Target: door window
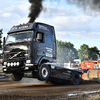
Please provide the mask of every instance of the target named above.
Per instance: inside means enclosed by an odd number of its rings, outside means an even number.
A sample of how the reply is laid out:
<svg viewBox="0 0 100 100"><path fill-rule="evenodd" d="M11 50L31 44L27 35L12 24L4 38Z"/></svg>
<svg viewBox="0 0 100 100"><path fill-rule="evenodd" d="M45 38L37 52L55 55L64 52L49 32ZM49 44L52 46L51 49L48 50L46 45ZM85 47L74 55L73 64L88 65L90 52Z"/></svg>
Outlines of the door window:
<svg viewBox="0 0 100 100"><path fill-rule="evenodd" d="M44 33L38 32L37 31L36 38L36 42L44 42Z"/></svg>

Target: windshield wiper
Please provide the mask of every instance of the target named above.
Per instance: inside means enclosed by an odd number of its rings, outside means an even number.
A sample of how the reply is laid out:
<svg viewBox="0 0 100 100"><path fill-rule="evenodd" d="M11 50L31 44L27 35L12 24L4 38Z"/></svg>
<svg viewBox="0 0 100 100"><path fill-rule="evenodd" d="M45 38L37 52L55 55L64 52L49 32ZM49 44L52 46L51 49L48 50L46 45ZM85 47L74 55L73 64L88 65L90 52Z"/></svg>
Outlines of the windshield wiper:
<svg viewBox="0 0 100 100"><path fill-rule="evenodd" d="M20 39L16 40L16 42L23 42L21 41L23 40Z"/></svg>
<svg viewBox="0 0 100 100"><path fill-rule="evenodd" d="M31 40L27 39L22 40L20 39L15 42L22 42L29 41Z"/></svg>
<svg viewBox="0 0 100 100"><path fill-rule="evenodd" d="M6 43L6 45L14 43L15 42L9 41Z"/></svg>

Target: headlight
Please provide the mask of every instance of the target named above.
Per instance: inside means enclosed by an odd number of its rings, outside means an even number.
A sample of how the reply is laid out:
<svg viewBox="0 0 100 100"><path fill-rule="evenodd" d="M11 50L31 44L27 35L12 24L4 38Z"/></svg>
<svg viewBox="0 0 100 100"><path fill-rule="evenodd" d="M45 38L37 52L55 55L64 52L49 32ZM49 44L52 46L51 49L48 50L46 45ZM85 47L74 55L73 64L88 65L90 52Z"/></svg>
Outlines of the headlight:
<svg viewBox="0 0 100 100"><path fill-rule="evenodd" d="M16 64L18 63L14 62L14 66L18 65Z"/></svg>
<svg viewBox="0 0 100 100"><path fill-rule="evenodd" d="M17 66L19 66L19 64L21 63L17 62Z"/></svg>
<svg viewBox="0 0 100 100"><path fill-rule="evenodd" d="M15 65L13 64L15 63L11 63L11 66Z"/></svg>
<svg viewBox="0 0 100 100"><path fill-rule="evenodd" d="M4 62L5 67L7 64L7 62Z"/></svg>
<svg viewBox="0 0 100 100"><path fill-rule="evenodd" d="M8 63L7 65L9 68L10 64L10 63Z"/></svg>
<svg viewBox="0 0 100 100"><path fill-rule="evenodd" d="M31 60L26 60L26 63L29 63L27 64L31 63Z"/></svg>
<svg viewBox="0 0 100 100"><path fill-rule="evenodd" d="M2 66L4 68L7 66Z"/></svg>
<svg viewBox="0 0 100 100"><path fill-rule="evenodd" d="M26 58L27 56L28 58L28 54L24 54Z"/></svg>

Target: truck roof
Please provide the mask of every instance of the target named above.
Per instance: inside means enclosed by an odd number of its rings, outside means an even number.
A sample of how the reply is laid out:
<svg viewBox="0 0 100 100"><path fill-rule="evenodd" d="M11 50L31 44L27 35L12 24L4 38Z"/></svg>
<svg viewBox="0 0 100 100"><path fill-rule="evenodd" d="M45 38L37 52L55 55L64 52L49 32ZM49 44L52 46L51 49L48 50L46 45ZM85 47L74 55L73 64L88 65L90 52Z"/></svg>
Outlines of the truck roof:
<svg viewBox="0 0 100 100"><path fill-rule="evenodd" d="M52 31L53 33L54 27L53 26L43 23L38 22L34 22L32 23L22 24L15 26L12 27L8 33L8 34L21 31L27 30L40 29L44 30L45 31Z"/></svg>

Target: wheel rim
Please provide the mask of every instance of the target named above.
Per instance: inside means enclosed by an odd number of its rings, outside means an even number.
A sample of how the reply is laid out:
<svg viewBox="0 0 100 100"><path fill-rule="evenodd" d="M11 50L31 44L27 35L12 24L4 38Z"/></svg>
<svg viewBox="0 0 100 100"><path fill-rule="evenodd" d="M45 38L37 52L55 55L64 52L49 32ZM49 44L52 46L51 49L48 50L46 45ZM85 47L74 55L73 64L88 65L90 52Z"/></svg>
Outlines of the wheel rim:
<svg viewBox="0 0 100 100"><path fill-rule="evenodd" d="M46 67L45 66L42 70L42 75L45 79L48 75L48 71Z"/></svg>

